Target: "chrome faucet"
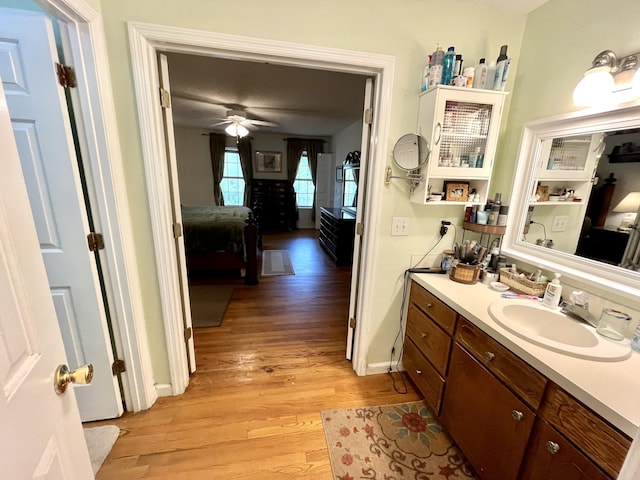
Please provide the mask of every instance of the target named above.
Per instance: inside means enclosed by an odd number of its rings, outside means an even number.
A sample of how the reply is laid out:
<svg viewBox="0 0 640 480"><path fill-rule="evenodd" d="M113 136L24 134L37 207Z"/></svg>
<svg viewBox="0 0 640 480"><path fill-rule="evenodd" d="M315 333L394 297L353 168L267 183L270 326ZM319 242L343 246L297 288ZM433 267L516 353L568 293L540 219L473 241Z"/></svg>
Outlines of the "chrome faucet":
<svg viewBox="0 0 640 480"><path fill-rule="evenodd" d="M589 301L588 296L585 292L579 291L573 291L570 296L570 302L562 301L560 304L561 312L586 323L597 329L598 323L594 315L589 312Z"/></svg>

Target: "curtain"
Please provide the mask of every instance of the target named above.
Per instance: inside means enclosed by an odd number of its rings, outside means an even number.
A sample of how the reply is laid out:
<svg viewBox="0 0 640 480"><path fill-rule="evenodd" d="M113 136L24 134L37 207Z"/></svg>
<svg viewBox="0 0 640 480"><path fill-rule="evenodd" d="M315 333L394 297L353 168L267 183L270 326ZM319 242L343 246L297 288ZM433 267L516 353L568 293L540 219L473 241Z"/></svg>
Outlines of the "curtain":
<svg viewBox="0 0 640 480"><path fill-rule="evenodd" d="M253 179L252 156L251 140L249 136L240 138L237 145L243 176L245 182L244 197L244 206L251 208L250 201L251 184Z"/></svg>
<svg viewBox="0 0 640 480"><path fill-rule="evenodd" d="M287 178L292 186L293 185L302 154L306 148L306 139L301 139L291 138L287 140Z"/></svg>
<svg viewBox="0 0 640 480"><path fill-rule="evenodd" d="M226 135L217 133L210 133L210 151L213 176L214 200L216 205L223 206L224 202L223 194L220 186L224 173L224 162L226 143Z"/></svg>
<svg viewBox="0 0 640 480"><path fill-rule="evenodd" d="M307 141L307 147L306 149L309 161L313 185L316 186L317 170L317 161L318 153L322 153L324 140L314 140L312 139ZM314 189L314 194L312 206L311 219L315 221L316 215L316 198L315 187Z"/></svg>

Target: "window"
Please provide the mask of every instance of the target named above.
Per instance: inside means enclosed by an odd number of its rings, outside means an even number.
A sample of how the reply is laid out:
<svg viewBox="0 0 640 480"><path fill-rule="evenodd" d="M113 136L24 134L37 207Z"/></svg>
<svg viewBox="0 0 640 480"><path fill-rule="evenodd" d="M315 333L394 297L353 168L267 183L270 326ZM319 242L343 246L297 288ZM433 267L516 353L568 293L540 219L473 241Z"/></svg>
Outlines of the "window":
<svg viewBox="0 0 640 480"><path fill-rule="evenodd" d="M240 158L237 149L228 147L225 151L224 170L223 178L220 185L223 195L225 205L243 205L244 201L244 195L245 183L240 162Z"/></svg>
<svg viewBox="0 0 640 480"><path fill-rule="evenodd" d="M355 169L354 167L344 168L343 177L343 206L356 206L357 200L357 185Z"/></svg>
<svg viewBox="0 0 640 480"><path fill-rule="evenodd" d="M308 156L306 151L304 151L301 157L293 186L296 193L297 205L304 208L310 208L313 206L313 202L315 187L313 184Z"/></svg>

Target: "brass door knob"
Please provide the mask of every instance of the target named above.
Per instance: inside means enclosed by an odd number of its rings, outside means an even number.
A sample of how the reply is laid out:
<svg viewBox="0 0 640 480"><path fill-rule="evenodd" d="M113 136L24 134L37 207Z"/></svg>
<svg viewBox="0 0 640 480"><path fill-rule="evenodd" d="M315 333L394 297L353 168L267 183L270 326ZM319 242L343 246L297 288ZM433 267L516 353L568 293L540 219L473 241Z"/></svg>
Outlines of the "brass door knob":
<svg viewBox="0 0 640 480"><path fill-rule="evenodd" d="M57 367L54 377L54 388L57 394L63 394L70 383L85 384L91 383L94 371L92 364L83 365L72 371L69 370L68 366L63 364Z"/></svg>

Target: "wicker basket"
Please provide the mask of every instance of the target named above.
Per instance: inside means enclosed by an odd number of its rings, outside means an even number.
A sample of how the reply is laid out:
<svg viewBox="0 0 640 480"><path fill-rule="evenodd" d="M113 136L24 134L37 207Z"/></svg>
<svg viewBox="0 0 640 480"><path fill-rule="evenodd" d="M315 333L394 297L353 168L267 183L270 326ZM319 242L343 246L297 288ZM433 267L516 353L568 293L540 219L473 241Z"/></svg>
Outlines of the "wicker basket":
<svg viewBox="0 0 640 480"><path fill-rule="evenodd" d="M510 289L517 293L539 296L539 297L543 296L546 288L547 282L538 282L530 280L527 278L530 274L529 272L519 271L517 273L513 273L510 268L500 268L500 282L510 287ZM524 277L519 275L524 274Z"/></svg>
<svg viewBox="0 0 640 480"><path fill-rule="evenodd" d="M479 276L481 270L480 265L469 265L461 263L458 263L454 266L452 266L449 274L449 278L454 281L461 283L468 284L474 284L478 282Z"/></svg>

